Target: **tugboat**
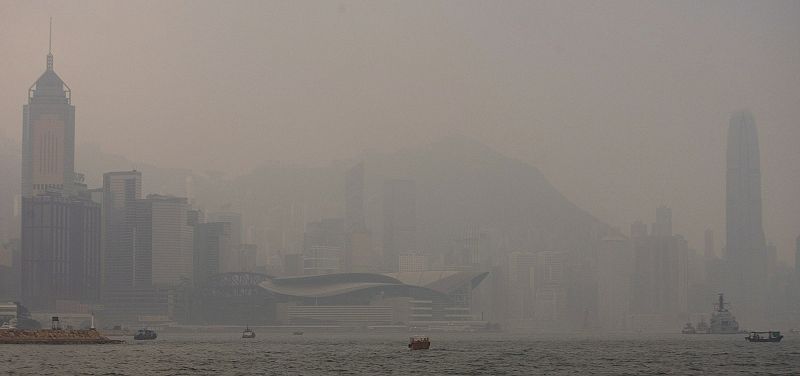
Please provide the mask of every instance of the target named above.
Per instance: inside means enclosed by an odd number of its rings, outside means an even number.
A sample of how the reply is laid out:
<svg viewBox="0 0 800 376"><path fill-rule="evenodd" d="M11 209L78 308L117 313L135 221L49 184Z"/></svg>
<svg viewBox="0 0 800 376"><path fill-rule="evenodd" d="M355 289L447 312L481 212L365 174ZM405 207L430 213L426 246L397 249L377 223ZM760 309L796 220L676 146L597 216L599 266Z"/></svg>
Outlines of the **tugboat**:
<svg viewBox="0 0 800 376"><path fill-rule="evenodd" d="M712 314L710 321L710 334L739 334L740 332L738 323L735 318L728 309L730 305L729 303L725 303L723 294L719 293L718 301L715 305L715 310Z"/></svg>
<svg viewBox="0 0 800 376"><path fill-rule="evenodd" d="M415 336L410 338L408 346L409 350L426 350L430 348L430 339L426 336Z"/></svg>
<svg viewBox="0 0 800 376"><path fill-rule="evenodd" d="M137 331L134 335L134 340L155 340L157 337L157 333L153 330L148 329L144 328L146 329L141 329Z"/></svg>
<svg viewBox="0 0 800 376"><path fill-rule="evenodd" d="M780 342L784 336L778 331L769 331L767 332L751 332L745 339L749 342Z"/></svg>
<svg viewBox="0 0 800 376"><path fill-rule="evenodd" d="M242 338L247 339L251 339L256 337L256 335L254 331L249 328L249 326L247 326L245 330L244 330L242 334Z"/></svg>
<svg viewBox="0 0 800 376"><path fill-rule="evenodd" d="M682 334L695 334L697 333L694 327L691 322L687 322L682 330Z"/></svg>

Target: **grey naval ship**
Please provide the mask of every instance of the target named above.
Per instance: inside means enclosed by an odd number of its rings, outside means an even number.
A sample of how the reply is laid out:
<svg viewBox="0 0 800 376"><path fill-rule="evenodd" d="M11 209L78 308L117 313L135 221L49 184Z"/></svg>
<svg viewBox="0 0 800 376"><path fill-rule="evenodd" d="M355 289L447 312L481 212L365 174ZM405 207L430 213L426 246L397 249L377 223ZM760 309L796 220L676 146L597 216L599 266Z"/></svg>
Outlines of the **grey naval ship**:
<svg viewBox="0 0 800 376"><path fill-rule="evenodd" d="M714 304L714 310L711 314L710 322L708 325L703 319L694 327L691 322L688 322L681 332L684 334L735 334L742 333L737 322L735 317L729 310L730 304L725 302L724 298L724 294L720 293L718 296L718 302Z"/></svg>
<svg viewBox="0 0 800 376"><path fill-rule="evenodd" d="M718 303L715 304L715 309L711 314L709 333L712 334L736 334L740 333L739 325L736 319L728 309L729 303L724 302L724 294L720 293L718 295Z"/></svg>

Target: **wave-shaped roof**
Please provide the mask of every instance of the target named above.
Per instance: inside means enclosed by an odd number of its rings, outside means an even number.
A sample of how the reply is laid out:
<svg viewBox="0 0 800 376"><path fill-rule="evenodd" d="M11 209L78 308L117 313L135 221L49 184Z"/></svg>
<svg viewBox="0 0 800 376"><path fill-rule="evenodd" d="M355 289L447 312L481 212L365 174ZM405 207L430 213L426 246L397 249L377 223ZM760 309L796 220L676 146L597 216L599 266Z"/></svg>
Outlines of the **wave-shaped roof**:
<svg viewBox="0 0 800 376"><path fill-rule="evenodd" d="M456 271L420 271L416 272L409 272L391 273L387 275L400 281L406 284L424 287L437 291L444 294L449 294L467 284L472 288L477 287L488 274L488 272Z"/></svg>
<svg viewBox="0 0 800 376"><path fill-rule="evenodd" d="M357 292L365 292L369 290L388 290L401 291L408 294L417 293L443 297L468 283L471 288L475 288L488 273L466 272L420 272L424 274L399 273L390 275L384 274L362 273L343 273L309 276L281 278L268 278L258 285L274 294L304 298L323 298Z"/></svg>

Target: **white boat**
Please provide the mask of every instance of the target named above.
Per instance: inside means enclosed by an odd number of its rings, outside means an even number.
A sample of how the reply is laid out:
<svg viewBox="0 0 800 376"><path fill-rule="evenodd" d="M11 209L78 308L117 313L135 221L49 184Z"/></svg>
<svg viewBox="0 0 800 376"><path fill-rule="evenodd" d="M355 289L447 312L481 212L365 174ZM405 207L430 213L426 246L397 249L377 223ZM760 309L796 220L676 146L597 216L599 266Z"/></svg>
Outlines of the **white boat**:
<svg viewBox="0 0 800 376"><path fill-rule="evenodd" d="M242 338L249 339L255 338L256 336L255 332L249 328L249 326L243 331L242 336Z"/></svg>

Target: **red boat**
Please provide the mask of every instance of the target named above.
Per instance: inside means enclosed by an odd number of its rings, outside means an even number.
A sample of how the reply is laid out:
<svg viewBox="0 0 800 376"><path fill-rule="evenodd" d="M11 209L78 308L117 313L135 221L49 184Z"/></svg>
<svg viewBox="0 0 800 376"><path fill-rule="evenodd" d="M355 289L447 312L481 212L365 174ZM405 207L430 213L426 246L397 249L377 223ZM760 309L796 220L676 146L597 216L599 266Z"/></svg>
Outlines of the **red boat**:
<svg viewBox="0 0 800 376"><path fill-rule="evenodd" d="M411 337L408 345L409 350L421 350L430 348L430 339L426 336L415 336Z"/></svg>

